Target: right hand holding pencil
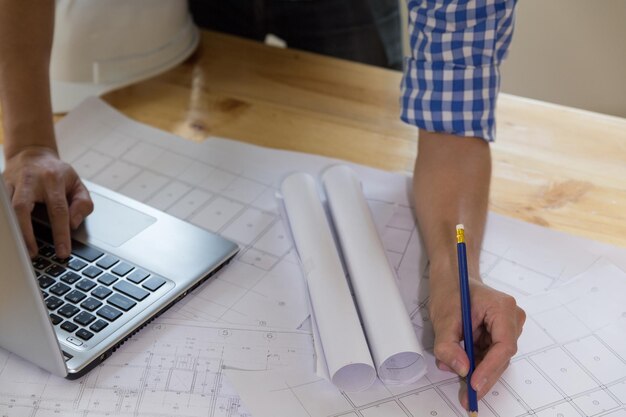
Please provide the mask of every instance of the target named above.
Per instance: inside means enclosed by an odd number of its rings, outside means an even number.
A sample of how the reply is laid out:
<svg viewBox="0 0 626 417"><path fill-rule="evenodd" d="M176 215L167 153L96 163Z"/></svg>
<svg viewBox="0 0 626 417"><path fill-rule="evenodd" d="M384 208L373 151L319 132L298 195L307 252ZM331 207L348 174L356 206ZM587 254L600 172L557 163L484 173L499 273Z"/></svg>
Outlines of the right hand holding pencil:
<svg viewBox="0 0 626 417"><path fill-rule="evenodd" d="M489 287L477 279L470 279L473 333L477 365L471 380L472 387L476 390L480 400L494 385L508 366L510 359L517 353L517 341L521 333L526 316L523 310L518 307L513 297ZM451 279L437 279L438 273L431 268L431 289L429 309L435 335L434 353L437 360L437 365L440 369L456 373L462 377L466 377L469 367L469 360L460 343L463 339L460 299L456 271L450 271L448 275ZM468 407L467 391L462 391L459 396L464 408Z"/></svg>

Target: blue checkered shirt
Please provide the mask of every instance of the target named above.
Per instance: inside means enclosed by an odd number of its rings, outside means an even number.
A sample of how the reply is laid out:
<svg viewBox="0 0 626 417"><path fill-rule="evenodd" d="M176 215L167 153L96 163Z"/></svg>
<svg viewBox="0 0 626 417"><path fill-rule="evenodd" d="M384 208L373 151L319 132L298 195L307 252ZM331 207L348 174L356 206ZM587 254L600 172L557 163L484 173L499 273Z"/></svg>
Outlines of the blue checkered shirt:
<svg viewBox="0 0 626 417"><path fill-rule="evenodd" d="M515 5L517 0L408 0L409 27L412 56L406 59L401 96L402 120L428 131L449 133L461 136L479 137L492 142L495 137L495 106L500 83L499 64L505 56L513 34Z"/></svg>

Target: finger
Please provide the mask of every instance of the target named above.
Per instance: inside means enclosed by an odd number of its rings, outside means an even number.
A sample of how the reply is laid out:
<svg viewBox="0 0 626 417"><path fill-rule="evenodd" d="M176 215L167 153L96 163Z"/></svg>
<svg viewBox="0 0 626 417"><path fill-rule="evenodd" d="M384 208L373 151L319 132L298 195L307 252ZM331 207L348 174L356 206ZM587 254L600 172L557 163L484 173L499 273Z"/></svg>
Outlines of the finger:
<svg viewBox="0 0 626 417"><path fill-rule="evenodd" d="M67 200L63 186L58 181L53 184L48 184L46 188L45 201L52 231L56 255L60 258L69 258L71 247L69 216L69 212Z"/></svg>
<svg viewBox="0 0 626 417"><path fill-rule="evenodd" d="M14 194L15 188L10 184L5 182L5 186L7 191L7 195L8 195L10 200L12 200Z"/></svg>
<svg viewBox="0 0 626 417"><path fill-rule="evenodd" d="M15 213L30 256L35 257L38 251L38 246L34 235L31 216L35 203L35 199L30 188L24 186L15 188L13 195L12 202L13 208Z"/></svg>
<svg viewBox="0 0 626 417"><path fill-rule="evenodd" d="M436 325L435 332L434 354L437 360L451 369L459 375L465 377L469 370L469 361L465 352L460 345L461 336L460 326L457 322L449 320L445 323Z"/></svg>
<svg viewBox="0 0 626 417"><path fill-rule="evenodd" d="M469 410L469 403L467 387L466 383L462 380L460 385L459 392L459 401L464 408L464 409Z"/></svg>
<svg viewBox="0 0 626 417"><path fill-rule="evenodd" d="M523 321L520 316L521 309L517 307L515 301L512 297L508 297L501 302L501 307L490 312L488 312L485 318L485 324L493 343L488 349L480 364L476 368L472 378L472 387L478 392L484 392L485 387L490 388L500 376L502 372L506 369L510 360L517 352L517 340L521 333L521 329Z"/></svg>
<svg viewBox="0 0 626 417"><path fill-rule="evenodd" d="M92 213L94 206L87 189L78 179L76 185L68 197L70 202L69 208L70 224L71 228L74 229L78 228L86 216Z"/></svg>
<svg viewBox="0 0 626 417"><path fill-rule="evenodd" d="M480 397L481 397L495 384L507 367L512 357L516 352L516 344L511 345L503 342L499 342L494 344L487 353L472 375L471 384Z"/></svg>
<svg viewBox="0 0 626 417"><path fill-rule="evenodd" d="M457 371L455 371L444 363L437 359L436 360L436 365L438 369L442 370L442 371L455 373Z"/></svg>
<svg viewBox="0 0 626 417"><path fill-rule="evenodd" d="M495 385L509 366L509 362L503 364L501 368L497 370L493 373L494 377L482 385L479 390L476 390L477 395L477 399L480 400L486 395L490 392Z"/></svg>
<svg viewBox="0 0 626 417"><path fill-rule="evenodd" d="M477 365L483 360L490 347L493 344L489 333L485 332L481 337L481 338L474 343L474 357Z"/></svg>

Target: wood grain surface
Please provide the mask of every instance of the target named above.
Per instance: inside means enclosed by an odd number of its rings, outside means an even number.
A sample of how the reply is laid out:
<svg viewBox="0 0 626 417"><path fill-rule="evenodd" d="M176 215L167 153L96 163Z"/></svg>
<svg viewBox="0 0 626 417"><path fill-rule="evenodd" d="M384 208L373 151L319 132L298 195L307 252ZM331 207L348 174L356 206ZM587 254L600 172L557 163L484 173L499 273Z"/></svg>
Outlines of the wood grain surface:
<svg viewBox="0 0 626 417"><path fill-rule="evenodd" d="M298 51L269 47L259 43L211 32L203 32L200 48L190 59L167 73L106 95L104 99L131 118L198 142L210 135L227 137L259 145L332 156L388 170L411 171L416 154L417 130L399 121L399 89L402 73ZM496 212L555 229L626 247L626 120L502 94L497 105L498 139L492 146L494 165L490 209Z"/></svg>

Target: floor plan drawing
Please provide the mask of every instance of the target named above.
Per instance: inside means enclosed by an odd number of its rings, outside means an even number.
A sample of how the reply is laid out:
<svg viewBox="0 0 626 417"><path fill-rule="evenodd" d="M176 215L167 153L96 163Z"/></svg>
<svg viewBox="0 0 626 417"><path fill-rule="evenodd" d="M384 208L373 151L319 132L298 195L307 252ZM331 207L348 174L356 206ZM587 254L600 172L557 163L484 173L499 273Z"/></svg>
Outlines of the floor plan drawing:
<svg viewBox="0 0 626 417"><path fill-rule="evenodd" d="M500 380L479 404L480 416L501 417L538 417L622 416L626 410L626 321L626 308L620 298L626 291L626 273L609 263L596 265L567 284L545 293L519 300L528 314L528 321L519 344L519 351ZM227 371L227 376L256 417L306 416L311 417L371 417L466 416L458 400L460 381L455 375L436 369L433 354L427 354L428 372L426 377L414 384L401 386L386 386L379 382L368 390L356 393L341 392L326 380L317 377L308 372L300 372L296 370L251 372ZM414 316L415 329L425 335L422 340L432 338L432 332L423 313ZM279 413L270 405L277 402L285 405L284 412Z"/></svg>
<svg viewBox="0 0 626 417"><path fill-rule="evenodd" d="M150 325L129 340L107 360L78 381L69 381L49 374L13 355L0 349L0 416L20 417L25 416L169 416L250 417L235 391L223 377L223 368L262 370L312 363L313 353L308 333L289 331L269 331L238 326L215 326L164 319Z"/></svg>
<svg viewBox="0 0 626 417"><path fill-rule="evenodd" d="M343 393L312 371L314 351L310 333L297 330L309 315L303 276L286 221L282 217L278 190L283 177L298 170L317 177L329 165L346 162L312 155L262 148L215 137L195 143L129 120L97 99L90 99L56 125L61 155L85 178L236 241L242 250L230 265L170 310L164 318L141 331L101 366L77 382L54 379L10 354L0 350L0 416L118 416L301 417L463 417L458 398L460 382L454 375L437 369L432 353L426 353L428 375L412 385L386 386L379 382L365 392ZM485 282L514 296L528 315L517 353L505 374L480 404L480 417L626 417L626 328L624 250L581 239L490 213L481 254L481 274ZM429 267L412 210L409 177L348 163L357 173L391 265L395 270L405 305L424 349L432 352L433 334L428 312Z"/></svg>

